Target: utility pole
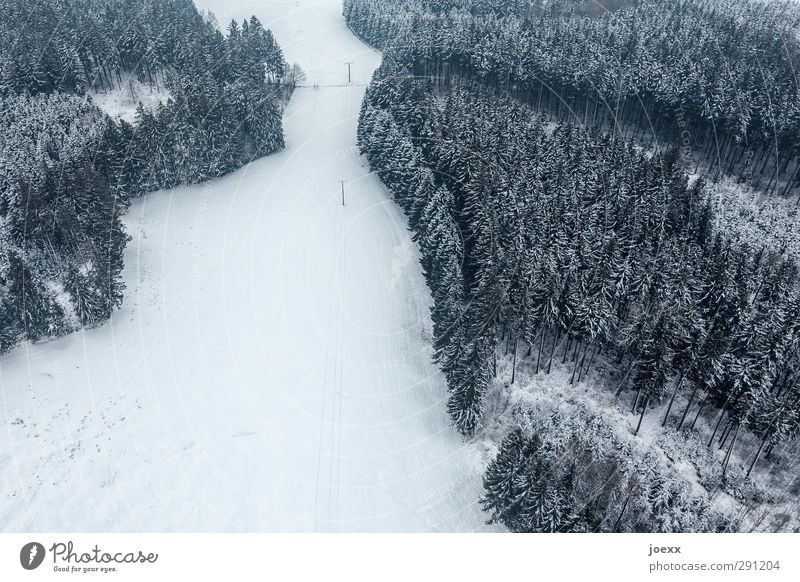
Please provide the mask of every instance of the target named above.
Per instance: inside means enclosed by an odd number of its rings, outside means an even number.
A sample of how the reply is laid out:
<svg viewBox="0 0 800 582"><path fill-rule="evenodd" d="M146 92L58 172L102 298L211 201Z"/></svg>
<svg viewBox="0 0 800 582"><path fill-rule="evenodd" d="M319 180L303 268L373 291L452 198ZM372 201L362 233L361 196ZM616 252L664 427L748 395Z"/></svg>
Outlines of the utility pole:
<svg viewBox="0 0 800 582"><path fill-rule="evenodd" d="M344 186L346 181L344 180L338 180L341 185L342 205L343 206L345 206L345 188Z"/></svg>
<svg viewBox="0 0 800 582"><path fill-rule="evenodd" d="M351 64L353 64L353 62L351 61L345 62L348 68L348 83L351 83Z"/></svg>

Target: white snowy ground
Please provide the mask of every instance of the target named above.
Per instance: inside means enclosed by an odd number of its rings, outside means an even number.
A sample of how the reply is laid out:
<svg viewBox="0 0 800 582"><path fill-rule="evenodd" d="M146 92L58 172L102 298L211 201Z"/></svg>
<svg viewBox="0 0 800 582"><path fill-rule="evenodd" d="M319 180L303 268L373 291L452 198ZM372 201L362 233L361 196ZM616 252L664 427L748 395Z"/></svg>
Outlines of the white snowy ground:
<svg viewBox="0 0 800 582"><path fill-rule="evenodd" d="M170 97L169 91L162 85L152 86L140 82L130 77L122 79L121 88L100 92L90 92L89 95L94 103L111 117L116 120L124 120L132 124L136 122L136 112L139 104L150 111L154 111L160 103L165 103Z"/></svg>
<svg viewBox="0 0 800 582"><path fill-rule="evenodd" d="M44 344L23 346L0 359L0 530L9 531L415 531L488 529L478 505L482 467L479 453L461 440L447 422L444 379L430 361L428 305L430 301L403 218L375 177L367 175L353 143L363 89L380 58L354 38L344 24L339 0L230 3L218 0L198 3L215 11L221 23L255 13L276 35L290 61L298 61L320 88L298 88L285 114L287 150L255 162L228 177L204 185L153 194L135 202L125 220L133 239L126 252L126 302L106 326ZM344 61L353 61L353 86L325 87L346 82ZM339 180L346 180L347 206L341 207Z"/></svg>

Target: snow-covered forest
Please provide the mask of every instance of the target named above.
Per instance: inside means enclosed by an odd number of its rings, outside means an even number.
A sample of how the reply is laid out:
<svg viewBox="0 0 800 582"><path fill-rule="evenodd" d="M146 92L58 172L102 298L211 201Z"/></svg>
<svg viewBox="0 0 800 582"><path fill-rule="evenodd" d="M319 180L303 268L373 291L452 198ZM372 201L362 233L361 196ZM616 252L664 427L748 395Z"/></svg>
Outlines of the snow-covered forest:
<svg viewBox="0 0 800 582"><path fill-rule="evenodd" d="M800 182L800 109L795 78L800 59L796 50L800 8L792 1L693 0L681 2L650 0L607 3L613 10L602 9L603 3L574 0L500 0L496 2L346 0L345 15L354 31L375 46L404 46L405 60L415 74L444 78L470 78L510 94L557 119L603 128L648 145L664 142L681 146L712 179L728 174L759 189L784 196L796 193Z"/></svg>
<svg viewBox="0 0 800 582"><path fill-rule="evenodd" d="M797 38L800 9L787 3L707 1L617 3L613 11L586 13L582 2L497 3L345 0L344 13L353 31L386 51L363 104L359 125L359 147L406 213L420 247L424 271L435 302L432 311L435 357L447 378L450 394L447 408L456 427L464 434L484 438L486 398L516 383L517 366L529 362L531 376L565 367L569 386L586 381L611 395L610 407L626 406L635 420L630 432L636 437L650 417L661 434L676 431L685 443L666 465L681 464L690 457L686 443L697 434L720 454L698 461L705 466L667 475L660 463L640 459L607 436L592 441L592 420L563 419L558 408L517 408L512 425L486 475L484 502L493 517L515 531L728 531L757 527L745 517L757 506L786 500L770 498L769 485L743 495L740 485L763 473L762 485L776 473L789 475L790 510L780 526L798 527L795 439L800 428L800 297L797 264L781 250L745 242L719 228L712 199L714 184L724 173L774 196L797 196L798 90L792 71L800 61ZM741 504L718 515L706 508L719 491L733 491ZM718 477L690 495L691 485L710 462L719 466ZM741 165L747 151L756 155L749 169ZM523 423L534 409L540 417Z"/></svg>
<svg viewBox="0 0 800 582"><path fill-rule="evenodd" d="M196 183L128 196L118 218L128 236L120 278L121 302L103 325L85 326L70 334L24 341L0 357L0 528L4 531L128 531L239 532L296 531L487 531L502 527L488 525L479 504L484 456L447 425L445 378L431 360L430 298L404 218L355 146L358 114L368 80L380 62L380 54L360 41L345 25L340 0L271 0L267 2L197 0L199 19L190 3L174 2L187 9L153 21L179 40L177 49L198 60L197 74L226 64L197 49L207 29L214 48L253 46L254 16L271 32L291 66L283 80L283 98L298 84L289 101L282 105L284 148L220 177L199 182L208 174L184 174ZM140 74L124 71L88 88L37 94L36 98L70 100L103 128L112 120L131 120L134 134L142 126L131 106L140 95L144 113L172 124L190 107L209 107L224 101L179 102L182 92L201 89L172 65L162 71ZM214 128L201 121L221 119L212 112L196 121L196 139L183 143L158 135L149 144L165 163L190 162L214 146L219 157L228 143L208 136ZM228 105L245 106L241 92L250 72L244 66L215 89ZM167 10L171 2L135 2L152 10ZM265 91L277 89L264 61ZM114 22L116 34L129 34L137 28ZM117 185L111 180L111 199L122 200ZM228 94L225 83L238 83L239 93ZM70 35L51 29L54 41ZM168 150L189 143L198 149ZM135 23L136 10L123 18Z"/></svg>
<svg viewBox="0 0 800 582"><path fill-rule="evenodd" d="M149 0L76 0L29 3L7 0L0 3L0 157L3 163L0 192L0 354L22 341L53 337L105 321L121 303L125 284L120 279L126 235L119 219L132 198L159 189L195 183L226 174L252 160L283 148L282 103L289 93L283 82L287 67L279 45L256 18L229 25L226 36L200 14L190 0L153 1ZM91 95L125 88L135 80L142 86L166 87L170 99L151 110L139 104L133 123L112 119L92 103Z"/></svg>
<svg viewBox="0 0 800 582"><path fill-rule="evenodd" d="M271 0L0 0L0 419L0 531L330 531L695 532L800 531L800 217L800 3L780 0Z"/></svg>

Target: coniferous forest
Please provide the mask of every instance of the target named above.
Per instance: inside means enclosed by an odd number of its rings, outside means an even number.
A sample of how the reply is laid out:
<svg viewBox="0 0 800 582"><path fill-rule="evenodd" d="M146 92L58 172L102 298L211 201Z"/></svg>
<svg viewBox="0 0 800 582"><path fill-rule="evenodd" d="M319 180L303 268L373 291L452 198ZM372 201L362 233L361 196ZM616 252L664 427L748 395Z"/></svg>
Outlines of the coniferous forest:
<svg viewBox="0 0 800 582"><path fill-rule="evenodd" d="M752 479L794 459L800 418L800 301L797 265L782 252L740 243L719 227L712 202L715 182L724 176L772 197L799 196L800 103L796 78L800 8L789 3L712 0L610 2L598 12L587 2L468 2L457 0L345 0L344 14L353 32L385 52L360 110L358 147L407 216L434 301L432 309L434 356L446 377L450 393L447 409L456 428L469 437L483 430L488 399L516 384L518 369L536 377L560 369L571 386L591 376L609 396L610 406L627 407L632 431L622 438L612 422L579 405L517 405L511 427L486 475L483 504L491 519L515 531L737 531L753 508L767 500ZM702 443L692 450L704 489L701 495L636 438L656 409L662 437ZM722 515L709 505L720 489L741 501L745 511Z"/></svg>
<svg viewBox="0 0 800 582"><path fill-rule="evenodd" d="M800 64L796 33L800 16L796 3L719 0L585 2L581 0L471 2L412 0L346 0L344 11L352 31L377 47L401 47L411 72L448 82L455 78L470 78L511 95L558 120L599 127L648 146L677 144L711 180L726 175L775 195L799 195L800 177L800 109L794 72Z"/></svg>
<svg viewBox="0 0 800 582"><path fill-rule="evenodd" d="M132 198L156 190L195 183L224 175L254 159L283 148L282 109L293 88L282 53L271 34L255 17L229 26L225 34L198 12L191 0L68 0L61 2L4 0L0 2L0 177L0 354L19 342L56 336L107 320L122 300L123 251L128 238L119 220ZM93 93L125 89L131 79L166 92L170 98L153 109L138 106L135 123L114 120L92 103Z"/></svg>
<svg viewBox="0 0 800 582"><path fill-rule="evenodd" d="M0 433L0 531L507 531L529 533L800 532L800 2L796 0L302 0L264 2L189 0L0 0L0 389L5 427ZM20 564L33 567L33 552L23 549ZM777 565L779 555L746 556ZM651 544L650 567L663 558Z"/></svg>

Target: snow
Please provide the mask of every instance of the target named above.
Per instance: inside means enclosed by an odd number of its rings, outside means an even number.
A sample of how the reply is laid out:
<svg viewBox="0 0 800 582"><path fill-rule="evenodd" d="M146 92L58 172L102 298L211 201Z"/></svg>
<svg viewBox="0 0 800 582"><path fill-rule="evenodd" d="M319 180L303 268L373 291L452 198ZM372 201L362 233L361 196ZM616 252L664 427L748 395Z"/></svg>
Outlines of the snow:
<svg viewBox="0 0 800 582"><path fill-rule="evenodd" d="M717 227L738 241L755 249L762 248L781 254L795 261L800 261L800 209L797 198L784 198L776 195L768 196L748 186L740 184L729 178L725 178L718 183L709 185L709 192L717 217Z"/></svg>
<svg viewBox="0 0 800 582"><path fill-rule="evenodd" d="M59 282L50 280L46 283L46 287L52 295L57 305L61 308L64 313L64 322L69 329L77 329L80 325L80 320L70 295L64 288L63 284Z"/></svg>
<svg viewBox="0 0 800 582"><path fill-rule="evenodd" d="M478 504L484 459L448 425L445 380L431 361L429 297L403 217L355 151L355 129L364 88L380 56L359 42L344 25L339 0L229 3L220 1L197 2L217 12L220 22L254 13L274 32L289 61L298 61L318 88L298 88L285 113L287 149L211 183L152 194L134 202L124 221L133 239L126 250L125 303L108 324L46 343L22 346L0 359L0 530L15 531L466 531L488 530ZM353 86L347 86L345 61L353 61ZM342 206L339 180L346 180L346 206Z"/></svg>
<svg viewBox="0 0 800 582"><path fill-rule="evenodd" d="M556 414L563 416L577 416L580 409L584 409L592 415L602 419L613 431L618 442L629 444L641 456L649 452L665 467L679 475L696 496L707 493L701 485L697 469L688 458L684 434L663 430L659 424L665 412L659 407L647 414L638 435L633 435L639 415L630 413L629 393L617 399L602 372L592 371L580 381L570 385L572 365L554 362L551 373L534 373L535 354L530 358L521 358L517 365L515 384L510 384L512 360L509 356L498 358L498 377L488 395L484 426L478 440L485 463L489 463L496 455L500 442L519 423L514 411L520 408L536 409L540 417ZM696 454L707 453L711 458L711 463L715 462L713 455L700 445ZM599 356L597 368L604 368L603 358ZM718 507L734 515L735 509Z"/></svg>
<svg viewBox="0 0 800 582"><path fill-rule="evenodd" d="M170 96L169 92L162 84L151 86L129 77L123 79L122 87L113 91L97 92L93 91L88 94L94 104L115 120L124 120L132 124L136 122L136 112L140 102L146 110L154 111L160 103L166 103Z"/></svg>
<svg viewBox="0 0 800 582"><path fill-rule="evenodd" d="M307 75L305 85L341 85L347 82L347 62L351 61L352 84L367 84L380 62L379 54L357 40L347 27L342 14L342 0L198 0L194 2L200 10L209 9L214 13L222 30L226 30L232 19L240 22L254 14L272 31L281 47L288 63L299 63Z"/></svg>
<svg viewBox="0 0 800 582"><path fill-rule="evenodd" d="M738 439L739 445L733 452L728 471L727 484L723 483L721 463L725 452L717 447L706 447L718 414L716 410L701 416L696 429L676 431L675 426L686 404L685 390L675 400L667 427L660 426L666 412L667 400L653 407L645 417L638 435L634 435L640 414L631 412L633 393L627 390L618 399L613 394L620 377L612 377L611 372L616 366L601 356L597 356L593 370L580 381L570 384L572 363L561 364L557 357L550 374L535 371L536 350L529 358L522 355L525 351L521 344L514 384L510 384L512 360L511 354L499 356L497 364L497 375L487 396L482 428L474 440L475 453L483 464L487 465L495 458L502 440L519 422L515 411L521 407L538 409L543 414L573 415L581 407L603 420L612 428L619 441L628 443L641 454L647 451L682 479L696 496L707 496L716 511L742 519L741 531L796 531L800 524L797 501L800 488L797 483L797 464L780 449L771 463L764 458L750 480L744 476L758 442L755 436L743 431ZM743 490L736 498L732 493L737 486ZM744 501L756 495L761 502ZM693 419L696 407L688 418Z"/></svg>

